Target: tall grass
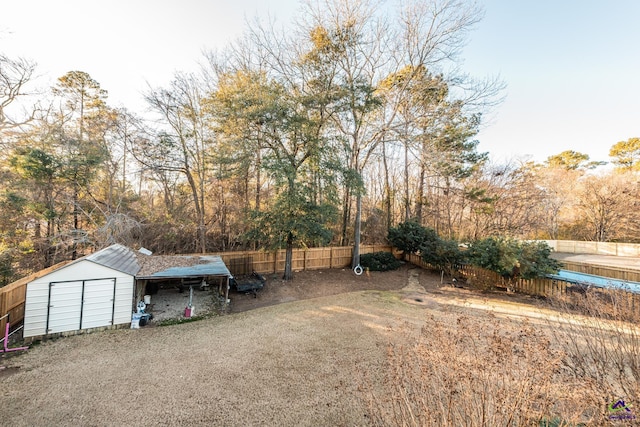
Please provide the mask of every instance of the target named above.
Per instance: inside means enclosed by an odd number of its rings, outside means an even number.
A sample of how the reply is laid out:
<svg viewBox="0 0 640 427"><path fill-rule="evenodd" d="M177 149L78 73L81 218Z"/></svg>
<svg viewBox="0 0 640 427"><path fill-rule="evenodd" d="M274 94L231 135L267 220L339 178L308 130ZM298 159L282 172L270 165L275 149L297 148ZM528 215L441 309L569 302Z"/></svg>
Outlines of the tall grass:
<svg viewBox="0 0 640 427"><path fill-rule="evenodd" d="M626 399L630 403L635 400L636 407L640 407L640 307L637 299L631 294L622 290L589 289L585 293L569 294L562 298L557 298L551 302L563 315L561 321L554 324L553 335L565 352L563 367L585 383L593 384L592 395L604 405L618 399Z"/></svg>
<svg viewBox="0 0 640 427"><path fill-rule="evenodd" d="M625 292L589 291L583 294L567 295L551 302L558 313L535 325L520 321L476 313L457 317L456 321L450 323L430 317L417 334L408 326L396 332L401 338L388 346L385 370L381 383L367 385L369 414L373 426L546 426L611 425L615 422L607 408L609 404L621 399L640 408L640 317L636 306Z"/></svg>
<svg viewBox="0 0 640 427"><path fill-rule="evenodd" d="M401 333L413 343L401 345L389 345L385 377L381 387L371 389L369 402L370 416L374 425L425 426L504 426L539 425L564 407L561 389L554 380L561 372L564 353L553 348L547 335L528 324L488 316L481 321L476 318L460 316L452 326L432 318L427 321L417 337L410 337L409 327ZM582 410L569 413L569 420L576 420L582 416Z"/></svg>

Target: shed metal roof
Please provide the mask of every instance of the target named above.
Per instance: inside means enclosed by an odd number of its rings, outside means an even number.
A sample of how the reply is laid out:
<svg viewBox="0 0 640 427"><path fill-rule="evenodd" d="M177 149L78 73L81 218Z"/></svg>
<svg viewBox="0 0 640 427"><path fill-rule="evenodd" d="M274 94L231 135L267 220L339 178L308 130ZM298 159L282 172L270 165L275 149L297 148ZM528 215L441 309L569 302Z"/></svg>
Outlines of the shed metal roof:
<svg viewBox="0 0 640 427"><path fill-rule="evenodd" d="M146 255L138 253L120 244L115 244L99 251L63 265L56 266L62 268L83 261L88 261L134 276L138 279L157 279L217 276L233 277L221 257L216 255Z"/></svg>
<svg viewBox="0 0 640 427"><path fill-rule="evenodd" d="M136 255L133 251L126 247L118 244L114 244L106 248L82 258L77 261L85 260L134 276L140 271L140 264L138 263Z"/></svg>

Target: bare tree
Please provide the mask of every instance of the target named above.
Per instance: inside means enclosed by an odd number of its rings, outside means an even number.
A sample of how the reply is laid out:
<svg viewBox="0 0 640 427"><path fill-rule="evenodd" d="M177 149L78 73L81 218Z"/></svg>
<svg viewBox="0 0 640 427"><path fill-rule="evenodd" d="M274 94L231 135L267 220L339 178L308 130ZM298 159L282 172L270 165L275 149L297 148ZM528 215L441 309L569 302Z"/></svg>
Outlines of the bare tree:
<svg viewBox="0 0 640 427"><path fill-rule="evenodd" d="M0 132L26 123L33 118L33 114L29 115L25 118L19 119L10 116L7 111L8 107L18 99L18 97L24 94L24 87L32 78L35 68L35 64L24 59L12 59L0 53Z"/></svg>
<svg viewBox="0 0 640 427"><path fill-rule="evenodd" d="M619 239L625 241L638 239L632 232L638 230L638 209L639 205L637 189L638 185L633 179L633 175L628 176L613 174L601 176L588 176L580 182L577 208L581 214L577 224L582 233L579 237L586 240L605 241L614 241Z"/></svg>
<svg viewBox="0 0 640 427"><path fill-rule="evenodd" d="M542 203L544 199L544 191L537 183L530 164L518 164L512 163L497 165L488 165L468 180L464 196L467 202L467 211L463 236L475 240L488 236L503 236L529 238L534 237L544 222L543 217Z"/></svg>
<svg viewBox="0 0 640 427"><path fill-rule="evenodd" d="M208 167L206 151L212 141L212 137L208 132L203 120L202 107L202 85L194 75L183 74L177 73L169 89L150 89L145 96L146 100L153 109L160 114L163 120L168 126L166 130L160 131L156 141L158 146L167 156L154 158L148 157L145 161L149 167L160 170L176 171L182 174L187 181L191 196L196 217L197 237L197 251L206 253L205 188L205 183Z"/></svg>
<svg viewBox="0 0 640 427"><path fill-rule="evenodd" d="M378 3L365 0L351 2L326 0L308 3L307 20L311 27L323 29L335 55L334 59L338 69L335 81L344 89L343 102L333 116L335 127L345 141L345 167L361 179L363 171L372 155L379 147L395 120L414 81L422 76L424 69L446 71L456 62L457 56L464 45L468 32L481 18L481 11L471 3L460 1L410 1L398 10L396 20L389 20ZM355 187L356 207L354 227L354 253L352 263L354 267L359 263L359 250L363 191ZM382 100L377 91L382 81L402 69L412 70L386 99ZM488 93L480 94L471 91L475 96L468 96L469 102L479 100ZM349 200L345 197L343 221L347 219ZM460 76L451 76L461 82L466 81ZM347 229L343 223L343 233Z"/></svg>

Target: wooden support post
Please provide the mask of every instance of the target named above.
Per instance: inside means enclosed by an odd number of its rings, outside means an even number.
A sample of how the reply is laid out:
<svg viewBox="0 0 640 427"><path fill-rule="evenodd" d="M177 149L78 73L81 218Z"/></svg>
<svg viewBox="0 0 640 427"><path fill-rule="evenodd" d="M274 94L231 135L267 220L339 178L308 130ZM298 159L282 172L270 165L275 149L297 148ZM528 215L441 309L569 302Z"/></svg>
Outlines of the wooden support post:
<svg viewBox="0 0 640 427"><path fill-rule="evenodd" d="M230 286L229 282L230 282L229 278L227 275L226 282L226 287L225 300L225 304L224 302L225 307L226 307L229 301L229 292Z"/></svg>

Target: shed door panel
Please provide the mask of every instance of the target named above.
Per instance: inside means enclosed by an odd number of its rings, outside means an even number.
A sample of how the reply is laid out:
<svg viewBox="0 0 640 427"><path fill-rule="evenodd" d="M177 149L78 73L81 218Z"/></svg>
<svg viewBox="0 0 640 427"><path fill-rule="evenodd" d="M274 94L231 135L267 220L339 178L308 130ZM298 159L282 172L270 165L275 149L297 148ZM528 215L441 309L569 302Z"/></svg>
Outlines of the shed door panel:
<svg viewBox="0 0 640 427"><path fill-rule="evenodd" d="M113 325L115 279L100 279L98 280L85 281L84 295L84 299L82 311L82 320L81 329L93 328Z"/></svg>
<svg viewBox="0 0 640 427"><path fill-rule="evenodd" d="M55 282L50 284L50 295L47 333L55 333L75 330L79 329L82 299L83 281L71 281L69 282Z"/></svg>

